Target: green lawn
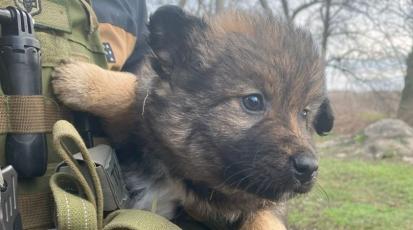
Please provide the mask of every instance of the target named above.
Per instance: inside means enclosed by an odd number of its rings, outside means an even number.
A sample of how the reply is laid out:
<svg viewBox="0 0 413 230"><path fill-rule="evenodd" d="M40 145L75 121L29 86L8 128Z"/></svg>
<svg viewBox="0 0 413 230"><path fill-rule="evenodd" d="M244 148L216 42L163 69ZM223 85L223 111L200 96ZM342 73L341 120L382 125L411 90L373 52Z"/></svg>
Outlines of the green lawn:
<svg viewBox="0 0 413 230"><path fill-rule="evenodd" d="M402 163L379 162L356 160L343 160L328 158L323 158L320 163L320 174L318 182L310 194L293 199L290 203L289 208L289 221L290 229L308 230L313 229L321 230L360 229L382 229L388 230L395 229L400 230L409 229L413 229L413 166Z"/></svg>

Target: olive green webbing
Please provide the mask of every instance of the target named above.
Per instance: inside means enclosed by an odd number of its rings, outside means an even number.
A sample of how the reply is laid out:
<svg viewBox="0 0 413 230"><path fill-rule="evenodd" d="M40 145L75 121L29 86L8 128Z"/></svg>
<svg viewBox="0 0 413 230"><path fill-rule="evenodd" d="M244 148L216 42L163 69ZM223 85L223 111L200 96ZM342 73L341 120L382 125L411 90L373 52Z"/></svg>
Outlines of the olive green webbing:
<svg viewBox="0 0 413 230"><path fill-rule="evenodd" d="M98 229L97 212L94 203L86 197L83 197L79 194L81 190L82 185L75 177L68 174L60 173L55 173L50 180L50 184L55 202L57 219L57 228L64 230L81 230Z"/></svg>
<svg viewBox="0 0 413 230"><path fill-rule="evenodd" d="M57 153L68 165L72 170L75 176L76 180L75 184L80 185L79 189L85 193L85 199L79 198L72 194L62 193L63 189L61 184L65 182L71 181L68 176L58 173L52 176L51 181L51 187L57 207L58 225L59 229L77 229L79 228L73 228L71 221L71 216L74 216L76 211L80 213L77 217L86 221L91 217L83 215L86 211L83 209L88 209L92 208L97 210L93 212L96 217L97 225L97 229L102 229L103 217L103 194L99 178L95 169L95 165L90 158L87 148L79 134L73 126L69 122L61 120L55 124L53 130L53 144ZM95 192L92 191L85 178L80 170L80 167L67 147L68 144L74 144L79 150L84 160L85 161L93 183ZM74 211L73 215L69 212L72 210ZM78 206L80 201L83 206ZM80 227L79 229L83 229L86 226ZM79 208L79 210L75 209L72 207Z"/></svg>
<svg viewBox="0 0 413 230"><path fill-rule="evenodd" d="M57 220L57 226L59 230L80 229L115 230L115 229L138 230L176 230L181 229L166 219L151 212L139 210L119 210L112 213L106 218L103 226L103 195L101 186L94 163L89 156L88 150L73 125L66 121L57 121L53 128L53 143L57 153L60 155L73 171L74 176L62 173L56 173L51 177L50 184L54 199L56 204ZM77 162L73 157L71 152L64 146L67 144L74 144L79 150L86 164L93 183L93 190L89 185L80 170Z"/></svg>
<svg viewBox="0 0 413 230"><path fill-rule="evenodd" d="M0 96L0 134L9 133L38 133L51 132L53 125L57 120L61 119L61 115L58 104L50 98L40 95L34 96Z"/></svg>
<svg viewBox="0 0 413 230"><path fill-rule="evenodd" d="M39 192L41 193L25 194L19 194L18 196L17 203L18 209L22 218L22 222L24 229L31 229L29 230L38 229L48 229L53 227L53 200L51 192ZM32 207L36 207L35 209Z"/></svg>
<svg viewBox="0 0 413 230"><path fill-rule="evenodd" d="M51 132L54 122L62 117L71 118L64 107L58 107L52 100L53 96L50 82L52 69L59 64L61 59L70 58L97 64L103 68L108 68L97 28L97 20L89 0L41 0L41 11L34 16L36 36L41 43L42 55L42 78L43 99L38 99L42 96L32 96L36 99L19 98L12 96L0 96L0 163L6 163L4 151L6 132L24 133ZM48 172L45 176L28 180L18 180L18 207L21 213L24 229L46 229L53 228L54 224L52 207L55 206L49 186L49 179L54 170L51 166L59 160L55 153L51 149L52 141L48 140L49 156ZM0 0L0 7L14 6L21 5L22 0ZM98 229L96 225L90 229ZM44 112L44 117L38 117ZM0 95L4 95L1 88ZM19 125L22 120L25 124ZM10 114L18 114L17 117ZM53 194L61 194L60 191ZM62 204L58 200L56 204ZM20 105L27 104L29 107ZM47 133L48 139L51 134ZM96 223L97 223L97 210L96 215ZM43 183L44 179L48 183ZM85 229L80 227L75 229Z"/></svg>
<svg viewBox="0 0 413 230"><path fill-rule="evenodd" d="M62 117L69 119L73 116L63 106L58 107L51 99L57 100L53 97L51 83L51 73L54 67L58 65L62 59L71 58L96 64L104 68L108 68L97 28L97 20L91 7L83 0L41 0L40 12L33 16L35 23L35 36L40 40L42 56L42 80L43 100L38 98L34 99L20 98L15 102L11 102L10 97L4 97L0 87L0 162L6 165L5 152L5 142L7 132L22 133L46 133L49 139L53 124ZM28 230L54 228L52 208L54 204L49 186L50 175L55 171L49 166L60 160L52 150L52 141L48 141L48 156L49 160L48 171L43 177L26 180L19 178L17 202L22 216L23 228ZM17 6L22 6L22 0L0 0L0 7ZM29 107L21 106L25 102ZM44 117L39 116L44 112ZM21 120L26 124L20 124ZM21 114L16 116L10 114ZM38 105L33 109L33 105ZM44 179L48 183L43 183Z"/></svg>
<svg viewBox="0 0 413 230"><path fill-rule="evenodd" d="M88 13L89 11L89 34L91 34L98 29L98 22L97 17L95 13L89 0L80 0L80 1Z"/></svg>
<svg viewBox="0 0 413 230"><path fill-rule="evenodd" d="M105 225L104 230L117 230L121 229L132 230L179 230L180 228L172 223L166 219L153 213L148 211L138 210L119 210L110 214L105 220Z"/></svg>

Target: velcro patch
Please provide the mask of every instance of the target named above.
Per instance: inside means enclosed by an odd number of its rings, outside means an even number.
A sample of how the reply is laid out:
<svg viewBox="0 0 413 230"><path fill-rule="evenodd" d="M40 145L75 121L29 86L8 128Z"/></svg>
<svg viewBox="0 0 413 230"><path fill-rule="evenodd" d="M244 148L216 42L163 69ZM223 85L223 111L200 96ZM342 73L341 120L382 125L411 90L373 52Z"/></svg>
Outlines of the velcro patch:
<svg viewBox="0 0 413 230"><path fill-rule="evenodd" d="M27 11L29 13L33 16L41 13L41 0L14 0L16 7L20 9L21 10Z"/></svg>

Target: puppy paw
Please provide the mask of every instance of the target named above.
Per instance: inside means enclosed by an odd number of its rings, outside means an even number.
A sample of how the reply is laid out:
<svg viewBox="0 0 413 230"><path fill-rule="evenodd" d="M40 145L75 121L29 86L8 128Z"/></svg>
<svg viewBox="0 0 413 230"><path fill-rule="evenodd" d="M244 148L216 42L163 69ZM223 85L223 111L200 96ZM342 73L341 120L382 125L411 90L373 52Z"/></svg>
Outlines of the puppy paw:
<svg viewBox="0 0 413 230"><path fill-rule="evenodd" d="M266 210L262 210L254 215L243 224L240 229L243 230L286 230L286 228L284 224L273 212L274 211Z"/></svg>
<svg viewBox="0 0 413 230"><path fill-rule="evenodd" d="M93 97L91 96L93 88L93 78L99 77L100 68L92 64L76 61L69 59L65 59L67 60L62 60L61 64L55 68L51 75L52 79L51 83L54 92L57 97L60 101L71 109L83 111L87 111L89 107L93 104Z"/></svg>

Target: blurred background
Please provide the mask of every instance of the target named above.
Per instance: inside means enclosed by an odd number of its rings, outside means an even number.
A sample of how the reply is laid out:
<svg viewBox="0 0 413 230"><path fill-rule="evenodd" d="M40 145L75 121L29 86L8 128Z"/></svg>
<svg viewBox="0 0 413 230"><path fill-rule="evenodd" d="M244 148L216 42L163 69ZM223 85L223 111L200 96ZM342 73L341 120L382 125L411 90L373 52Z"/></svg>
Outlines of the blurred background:
<svg viewBox="0 0 413 230"><path fill-rule="evenodd" d="M238 9L264 14L275 15L311 31L327 64L326 70L327 86L336 117L335 128L329 136L317 139L320 156L320 169L319 182L310 194L294 199L289 206L289 229L413 229L413 128L413 48L413 0L154 0L148 2L149 14L163 4L175 4L198 16L211 15L229 10Z"/></svg>

